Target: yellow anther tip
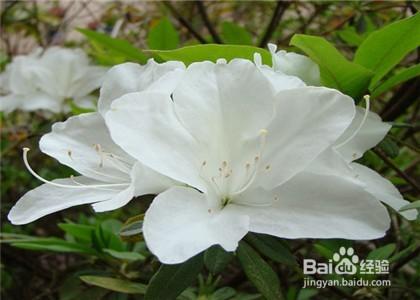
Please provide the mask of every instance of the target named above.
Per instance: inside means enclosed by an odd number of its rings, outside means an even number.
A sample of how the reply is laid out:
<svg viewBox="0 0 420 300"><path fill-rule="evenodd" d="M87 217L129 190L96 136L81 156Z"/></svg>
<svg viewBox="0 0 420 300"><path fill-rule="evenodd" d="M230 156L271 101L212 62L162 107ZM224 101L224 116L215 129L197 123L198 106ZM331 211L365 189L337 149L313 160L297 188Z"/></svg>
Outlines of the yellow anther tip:
<svg viewBox="0 0 420 300"><path fill-rule="evenodd" d="M25 152L31 151L30 150L30 148L26 147L25 147L21 149Z"/></svg>
<svg viewBox="0 0 420 300"><path fill-rule="evenodd" d="M268 134L268 130L266 129L261 129L259 133L261 134L259 135L267 135Z"/></svg>

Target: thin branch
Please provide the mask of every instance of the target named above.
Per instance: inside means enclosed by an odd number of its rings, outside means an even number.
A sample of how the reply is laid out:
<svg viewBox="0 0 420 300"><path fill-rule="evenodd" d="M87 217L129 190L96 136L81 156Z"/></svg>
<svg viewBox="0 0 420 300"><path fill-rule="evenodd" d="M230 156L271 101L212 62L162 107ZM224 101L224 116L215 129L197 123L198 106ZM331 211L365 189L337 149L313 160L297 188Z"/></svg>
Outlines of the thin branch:
<svg viewBox="0 0 420 300"><path fill-rule="evenodd" d="M377 148L372 149L372 151L379 157L391 168L399 175L408 183L419 192L420 192L420 187L416 182L403 171L391 160L383 153L383 151Z"/></svg>
<svg viewBox="0 0 420 300"><path fill-rule="evenodd" d="M212 37L214 41L215 42L220 44L224 43L223 42L213 26L208 17L206 10L202 1L200 0L196 1L195 2L198 8L198 10L204 23Z"/></svg>
<svg viewBox="0 0 420 300"><path fill-rule="evenodd" d="M163 1L162 3L168 8L181 25L183 25L199 42L203 44L206 44L207 42L192 26L184 17L182 17L172 4L170 1Z"/></svg>
<svg viewBox="0 0 420 300"><path fill-rule="evenodd" d="M277 4L269 24L268 25L264 34L259 43L259 47L266 47L266 45L270 40L276 29L283 15L290 3L288 2L277 1Z"/></svg>

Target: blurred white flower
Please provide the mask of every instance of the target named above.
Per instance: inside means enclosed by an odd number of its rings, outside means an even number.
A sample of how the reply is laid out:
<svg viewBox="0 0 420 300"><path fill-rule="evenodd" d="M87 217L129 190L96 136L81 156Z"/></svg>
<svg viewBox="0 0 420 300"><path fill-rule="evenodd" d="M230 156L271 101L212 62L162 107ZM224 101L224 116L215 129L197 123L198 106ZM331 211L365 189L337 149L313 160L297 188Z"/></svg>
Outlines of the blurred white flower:
<svg viewBox="0 0 420 300"><path fill-rule="evenodd" d="M249 61L238 59L227 64L204 62L191 64L183 74L171 96L156 90L126 94L114 101L105 116L113 140L135 159L154 170L186 185L173 187L158 195L146 213L143 228L144 237L150 250L164 263L179 263L217 243L229 252L235 250L240 239L249 231L289 238L328 238L371 239L383 236L389 225L389 217L385 207L356 182L338 176L317 174L305 171L315 158L333 145L351 123L355 112L353 100L337 91L325 88L304 86L300 80L293 81L279 72L272 72L273 80L267 80L268 75ZM289 83L283 89L273 88L272 81L281 82L283 78Z"/></svg>
<svg viewBox="0 0 420 300"><path fill-rule="evenodd" d="M317 86L321 86L320 79L320 71L318 65L309 58L303 55L291 52L287 52L283 50L277 51L277 46L273 44L268 44L268 47L271 53L272 57L272 67L274 71L283 73L284 74L298 77L302 80L308 85Z"/></svg>
<svg viewBox="0 0 420 300"><path fill-rule="evenodd" d="M26 56L17 56L13 60L7 67L4 73L1 74L2 90L3 96L0 97L0 110L8 113L17 109L32 111L32 110L43 109L54 112L67 111L66 99L71 99L79 106L89 108L95 107L94 98L89 94L100 86L107 68L98 66L91 65L88 56L80 49L71 49L56 47L52 47L45 50L38 49Z"/></svg>

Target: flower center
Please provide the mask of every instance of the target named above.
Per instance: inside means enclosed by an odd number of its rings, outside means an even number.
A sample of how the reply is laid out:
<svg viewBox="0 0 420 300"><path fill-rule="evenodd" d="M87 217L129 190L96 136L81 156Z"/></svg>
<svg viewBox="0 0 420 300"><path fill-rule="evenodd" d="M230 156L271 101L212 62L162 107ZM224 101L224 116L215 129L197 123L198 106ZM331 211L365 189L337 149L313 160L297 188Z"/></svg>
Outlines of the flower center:
<svg viewBox="0 0 420 300"><path fill-rule="evenodd" d="M266 137L268 133L267 129L261 129L259 133L259 143L257 153L253 155L251 160L245 162L245 165L241 164L235 168L228 160L224 160L217 166L217 175L214 175L211 170L205 170L209 168L208 163L206 160L201 163L200 177L210 184L211 188L216 192L218 200L220 198L220 208L224 207L234 200L236 196L242 193L251 187L257 177L262 171L267 172L271 170L271 166L269 164L264 167L260 167L263 161L262 157L266 142ZM236 179L235 183L233 183L233 179Z"/></svg>

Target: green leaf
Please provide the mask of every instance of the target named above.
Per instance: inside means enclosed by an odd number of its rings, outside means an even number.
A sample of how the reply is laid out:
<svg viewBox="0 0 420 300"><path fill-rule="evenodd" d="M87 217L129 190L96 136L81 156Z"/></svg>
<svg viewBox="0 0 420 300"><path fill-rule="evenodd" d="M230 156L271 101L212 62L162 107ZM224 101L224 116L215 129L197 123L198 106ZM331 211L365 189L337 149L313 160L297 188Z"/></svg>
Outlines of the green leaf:
<svg viewBox="0 0 420 300"><path fill-rule="evenodd" d="M215 291L209 298L209 300L227 300L231 299L237 294L235 290L233 288L229 287L224 287Z"/></svg>
<svg viewBox="0 0 420 300"><path fill-rule="evenodd" d="M420 200L416 200L418 201L415 201L411 203L404 206L399 210L400 212L412 209L420 209Z"/></svg>
<svg viewBox="0 0 420 300"><path fill-rule="evenodd" d="M355 54L354 62L363 66L375 72L375 74L371 81L370 88L374 88L378 81L382 78L395 66L411 51L420 46L420 13L415 14L417 15L392 23L370 34L357 50Z"/></svg>
<svg viewBox="0 0 420 300"><path fill-rule="evenodd" d="M189 286L193 283L203 266L203 255L199 254L185 262L181 264L169 265L162 265L155 275L151 279L146 291L144 300L152 300L161 299L170 300L174 299L184 291Z"/></svg>
<svg viewBox="0 0 420 300"><path fill-rule="evenodd" d="M79 224L71 223L59 223L57 226L68 234L76 238L81 241L89 243L91 240L92 233L94 232L95 228L94 226L88 225Z"/></svg>
<svg viewBox="0 0 420 300"><path fill-rule="evenodd" d="M222 247L218 245L214 245L205 251L204 258L204 262L208 270L213 274L217 274L221 272L228 264L233 258L233 253L225 251Z"/></svg>
<svg viewBox="0 0 420 300"><path fill-rule="evenodd" d="M296 260L294 256L290 251L287 246L277 239L271 236L260 234L253 234L249 233L246 238L249 243L262 254L268 258L276 262L288 265L292 265L296 266L297 264Z"/></svg>
<svg viewBox="0 0 420 300"><path fill-rule="evenodd" d="M250 33L245 29L231 22L223 22L222 25L222 31L221 33L223 41L227 44L249 45L252 45L252 37Z"/></svg>
<svg viewBox="0 0 420 300"><path fill-rule="evenodd" d="M157 24L150 29L147 39L147 43L150 49L169 50L177 48L179 45L179 34L173 26L169 19L165 17L160 20Z"/></svg>
<svg viewBox="0 0 420 300"><path fill-rule="evenodd" d="M42 251L64 252L67 253L75 253L95 255L97 252L89 247L83 246L84 245L69 242L56 238L40 238L32 241L20 242L14 242L10 244L15 247L29 250Z"/></svg>
<svg viewBox="0 0 420 300"><path fill-rule="evenodd" d="M280 291L280 284L277 275L267 262L263 260L259 254L246 243L243 241L241 241L237 250L237 255L240 262L243 268L245 273L249 279L256 287L263 296L268 300L276 300L283 299L282 295Z"/></svg>
<svg viewBox="0 0 420 300"><path fill-rule="evenodd" d="M402 259L406 257L412 253L419 245L419 243L414 243L404 249L396 253L391 257L389 258L389 262L392 263L393 263Z"/></svg>
<svg viewBox="0 0 420 300"><path fill-rule="evenodd" d="M137 252L117 251L110 249L103 249L103 252L107 253L113 257L121 260L128 261L135 261L144 260L145 258L143 255Z"/></svg>
<svg viewBox="0 0 420 300"><path fill-rule="evenodd" d="M378 146L378 147L384 151L386 155L392 158L396 158L399 154L399 148L395 141L388 137L386 137L383 141L382 140Z"/></svg>
<svg viewBox="0 0 420 300"><path fill-rule="evenodd" d="M144 214L142 214L130 218L124 223L119 233L120 237L125 241L132 242L136 242L142 240L142 236L141 238L143 224Z"/></svg>
<svg viewBox="0 0 420 300"><path fill-rule="evenodd" d="M376 260L383 260L389 258L396 248L396 245L394 244L389 244L387 245L373 250L368 254L367 259Z"/></svg>
<svg viewBox="0 0 420 300"><path fill-rule="evenodd" d="M115 220L110 219L105 221L100 224L98 224L92 236L92 240L95 246L98 250L105 249L103 248L119 251L125 251L125 246L116 233L118 233L121 227L120 222Z"/></svg>
<svg viewBox="0 0 420 300"><path fill-rule="evenodd" d="M146 285L140 283L119 279L107 277L97 276L80 276L80 279L86 283L96 286L101 287L108 290L129 294L144 294L146 290Z"/></svg>
<svg viewBox="0 0 420 300"><path fill-rule="evenodd" d="M364 38L363 36L359 34L353 26L348 26L341 30L337 31L337 33L338 37L349 45L352 46L358 46L363 42Z"/></svg>
<svg viewBox="0 0 420 300"><path fill-rule="evenodd" d="M320 69L322 83L326 86L337 89L357 100L359 98L366 92L370 81L373 75L371 71L357 64L348 61L336 48L323 38L309 35L295 34L291 40L290 44L297 47L307 54L311 59L319 65Z"/></svg>
<svg viewBox="0 0 420 300"><path fill-rule="evenodd" d="M77 105L74 101L70 101L70 108L73 115L78 115L80 114L94 112L95 110L96 109L89 108L85 108Z"/></svg>
<svg viewBox="0 0 420 300"><path fill-rule="evenodd" d="M420 75L420 64L419 64L406 68L405 68L401 70L374 89L372 93L372 97L376 97L389 90L403 82L407 81Z"/></svg>
<svg viewBox="0 0 420 300"><path fill-rule="evenodd" d="M86 29L78 29L78 31L85 35L89 40L97 43L112 51L121 55L128 61L132 61L140 63L146 63L148 57L139 49L130 44L128 41L111 37L105 34Z"/></svg>
<svg viewBox="0 0 420 300"><path fill-rule="evenodd" d="M158 60L168 61L171 60L176 60L181 61L188 65L194 62L198 62L207 60L215 62L220 58L223 58L229 61L235 58L244 58L253 61L254 57L254 53L260 53L264 64L271 66L271 55L267 50L260 48L250 46L238 45L227 45L208 44L204 45L199 45L189 46L173 50L146 50L145 52L153 55Z"/></svg>

